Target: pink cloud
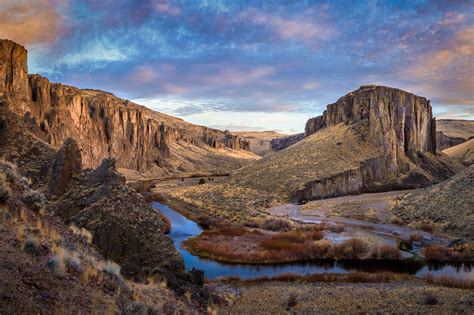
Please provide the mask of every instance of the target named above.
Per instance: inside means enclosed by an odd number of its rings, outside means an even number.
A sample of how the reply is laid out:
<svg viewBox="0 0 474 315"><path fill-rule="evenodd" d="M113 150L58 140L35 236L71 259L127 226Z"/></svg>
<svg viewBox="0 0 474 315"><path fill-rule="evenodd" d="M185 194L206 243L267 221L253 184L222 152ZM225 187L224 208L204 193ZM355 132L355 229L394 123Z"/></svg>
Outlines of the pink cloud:
<svg viewBox="0 0 474 315"><path fill-rule="evenodd" d="M181 14L181 10L179 7L172 5L170 1L164 1L162 0L155 4L155 8L157 12L164 14L173 16L177 16Z"/></svg>
<svg viewBox="0 0 474 315"><path fill-rule="evenodd" d="M216 69L210 73L205 75L201 74L199 69L196 69L198 74L193 75L193 81L199 82L200 81L210 85L242 85L247 84L261 80L266 77L270 75L275 71L274 67L268 66L259 66L248 70L242 69L232 65L224 64L214 65Z"/></svg>
<svg viewBox="0 0 474 315"><path fill-rule="evenodd" d="M309 43L313 42L315 40L319 39L321 40L328 39L336 35L336 33L333 28L327 25L321 25L317 24L309 18L305 16L300 16L290 19L275 15L264 13L255 9L250 9L242 12L240 15L241 18L248 20L253 24L265 26L275 35L279 38L285 40L294 39Z"/></svg>
<svg viewBox="0 0 474 315"><path fill-rule="evenodd" d="M141 83L146 83L154 81L159 78L158 74L151 66L141 65L143 66L138 66L132 73L130 76L130 80Z"/></svg>
<svg viewBox="0 0 474 315"><path fill-rule="evenodd" d="M62 20L61 16L57 11L59 7L67 5L66 1L60 0L40 0L31 2L20 0L3 0L0 4L0 38L5 38L13 40L24 45L47 42L51 42L60 34L61 30L60 24Z"/></svg>
<svg viewBox="0 0 474 315"><path fill-rule="evenodd" d="M418 86L429 95L431 95L439 101L446 104L457 104L474 105L474 27L470 26L459 30L454 36L446 41L437 49L426 53L418 57L412 65L401 73L402 76L415 81Z"/></svg>
<svg viewBox="0 0 474 315"><path fill-rule="evenodd" d="M443 20L441 21L441 25L446 26L451 26L459 24L465 21L466 17L464 14L460 14L455 12L449 12L445 14Z"/></svg>

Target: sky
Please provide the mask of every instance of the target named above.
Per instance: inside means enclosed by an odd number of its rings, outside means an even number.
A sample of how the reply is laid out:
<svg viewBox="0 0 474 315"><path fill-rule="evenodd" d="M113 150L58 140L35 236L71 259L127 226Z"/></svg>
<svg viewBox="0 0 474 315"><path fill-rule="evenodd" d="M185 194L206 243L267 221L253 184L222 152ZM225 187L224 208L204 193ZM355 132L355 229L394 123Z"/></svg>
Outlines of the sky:
<svg viewBox="0 0 474 315"><path fill-rule="evenodd" d="M286 133L302 132L307 119L321 114L327 105L364 84L378 84L397 87L430 99L436 118L474 119L474 1L451 0L335 1L308 1L152 0L133 1L107 0L0 0L0 38L9 38L27 47L29 56L29 72L42 74L52 81L84 88L101 89L156 110L199 124L221 129L238 130L274 130Z"/></svg>

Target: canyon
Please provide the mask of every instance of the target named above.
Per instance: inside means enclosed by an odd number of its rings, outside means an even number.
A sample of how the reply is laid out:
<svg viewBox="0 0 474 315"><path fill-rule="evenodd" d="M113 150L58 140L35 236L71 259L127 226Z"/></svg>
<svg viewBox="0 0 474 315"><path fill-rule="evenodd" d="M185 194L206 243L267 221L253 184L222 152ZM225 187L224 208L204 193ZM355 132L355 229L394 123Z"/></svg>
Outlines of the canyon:
<svg viewBox="0 0 474 315"><path fill-rule="evenodd" d="M3 111L8 111L22 116L27 114L34 120L44 134L48 143L55 147L60 147L67 138L74 138L78 143L82 156L82 166L88 168L97 167L104 158L112 157L116 159L118 168L134 171L144 174L148 172L151 176L199 171L222 171L241 166L258 158L249 151L249 142L229 132L191 124L177 118L153 111L129 101L117 97L110 93L91 89L80 89L58 83L51 83L48 79L38 75L28 75L27 58L27 49L9 40L0 40L0 103Z"/></svg>
<svg viewBox="0 0 474 315"><path fill-rule="evenodd" d="M244 221L246 216L265 215L265 209L277 203L296 202L370 192L419 188L437 183L453 175L464 167L461 164L436 150L436 123L433 117L430 102L425 98L397 89L383 86L367 85L360 88L340 98L336 103L328 105L322 116L309 119L305 129L305 138L282 150L265 156L261 159L232 173L225 182L194 187L186 187L171 193L171 197L179 200L195 208L206 199L204 210L213 215L218 214Z"/></svg>
<svg viewBox="0 0 474 315"><path fill-rule="evenodd" d="M470 297L466 290L446 288L437 291L422 280L403 275L346 271L345 275L325 274L309 276L276 274L276 279L260 279L251 284L235 278L205 280L205 273L186 265L187 254L215 259L206 262L211 266L217 262L272 263L311 261L321 259L350 260L387 260L391 264L406 258L427 260L434 256L424 256L424 247L444 245L444 258L462 262L472 256L472 175L471 140L441 152L440 146L450 146L457 141L440 137L429 100L406 91L380 85L364 85L329 104L323 114L307 121L304 133L287 136L274 132L229 132L196 125L152 110L103 91L79 88L51 82L45 77L28 73L27 49L9 40L0 40L0 237L3 261L0 266L6 280L0 280L0 299L8 311L57 311L62 304L78 299L82 310L96 311L96 304L106 300L114 313L156 313L155 307L166 313L188 312L213 313L218 304L221 310L247 312L251 298L247 293L260 286L275 296L283 290L308 289L312 280L331 297L336 293L324 281L346 286L370 296L370 289L363 287L367 281L382 292L388 287L408 300L406 287L415 289L419 300L426 290L439 292L446 303L459 294L467 301ZM353 200L351 205L339 200L334 207L348 212L346 218L324 218L327 223L321 224L319 204L330 203L341 195ZM350 195L358 195L362 201L370 193L370 204L379 204L380 192L385 192L382 223L365 214L376 211ZM196 231L189 240L186 231L173 230L179 224L193 226ZM370 223L351 219L357 202L363 219L376 220ZM444 123L443 137L457 137L450 128ZM428 222L438 235L419 229ZM19 306L22 295L28 295L28 303ZM11 283L20 288L9 294ZM405 226L394 226L390 220L396 220ZM461 281L451 286L470 286ZM59 299L58 306L50 300Z"/></svg>

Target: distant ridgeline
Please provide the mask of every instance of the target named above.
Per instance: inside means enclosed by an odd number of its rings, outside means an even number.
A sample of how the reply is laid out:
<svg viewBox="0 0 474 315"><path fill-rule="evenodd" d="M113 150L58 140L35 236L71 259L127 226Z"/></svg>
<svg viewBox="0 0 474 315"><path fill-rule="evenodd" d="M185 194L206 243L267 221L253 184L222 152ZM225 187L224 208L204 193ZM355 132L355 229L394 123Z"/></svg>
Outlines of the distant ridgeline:
<svg viewBox="0 0 474 315"><path fill-rule="evenodd" d="M50 83L49 80L39 75L28 75L27 60L27 49L9 40L0 40L0 101L3 109L22 116L27 113L33 119L43 132L52 146L59 147L69 136L76 140L81 150L83 167L97 167L103 158L112 157L116 158L118 167L130 169L143 172L153 167L183 171L193 171L196 165L201 162L201 167L215 168L211 161L213 156L219 157L226 150L249 151L249 142L231 133L191 124L177 118L159 113L117 97L110 93L96 90L84 90L56 83ZM191 151L211 159L208 165L182 147L195 148ZM241 159L231 162L239 165L251 156L243 152ZM225 165L225 161L219 159L220 163ZM180 159L188 161L180 164Z"/></svg>

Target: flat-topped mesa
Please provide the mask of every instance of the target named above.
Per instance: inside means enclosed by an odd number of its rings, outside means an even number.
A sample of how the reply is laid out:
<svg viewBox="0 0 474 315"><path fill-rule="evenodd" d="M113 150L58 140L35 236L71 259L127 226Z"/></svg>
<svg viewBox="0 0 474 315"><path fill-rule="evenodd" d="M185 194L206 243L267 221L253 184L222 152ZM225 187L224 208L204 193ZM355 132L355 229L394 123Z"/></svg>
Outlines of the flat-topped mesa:
<svg viewBox="0 0 474 315"><path fill-rule="evenodd" d="M177 118L159 113L102 91L86 89L82 90L77 88L55 83L50 83L48 79L38 75L27 75L27 52L25 48L11 41L0 39L0 95L8 110L19 115L29 112L46 135L49 143L55 147L60 147L69 137L76 140L81 150L83 167L97 167L104 158L112 157L116 159L118 167L131 169L143 172L155 166L186 171L200 161L198 156L187 161L194 161L183 166L179 154L193 154L197 149L203 157L212 149L232 149L249 151L249 143L241 138L230 133L191 124ZM189 145L200 147L189 151L182 147ZM209 154L220 154L215 150Z"/></svg>
<svg viewBox="0 0 474 315"><path fill-rule="evenodd" d="M405 155L411 159L416 158L417 152L428 152L436 154L436 135L435 120L432 116L432 109L427 99L399 89L389 87L373 85L366 85L340 98L336 103L328 105L322 116L315 117L308 120L305 127L305 136L309 136L321 129L343 122L355 122L360 121L368 123L370 139L378 146L382 146L387 154L395 159L399 156Z"/></svg>

